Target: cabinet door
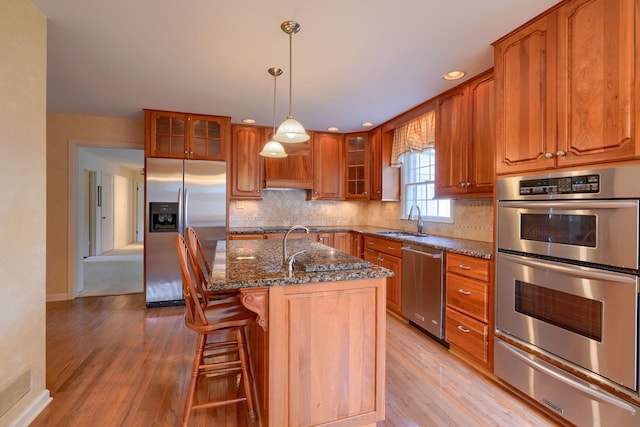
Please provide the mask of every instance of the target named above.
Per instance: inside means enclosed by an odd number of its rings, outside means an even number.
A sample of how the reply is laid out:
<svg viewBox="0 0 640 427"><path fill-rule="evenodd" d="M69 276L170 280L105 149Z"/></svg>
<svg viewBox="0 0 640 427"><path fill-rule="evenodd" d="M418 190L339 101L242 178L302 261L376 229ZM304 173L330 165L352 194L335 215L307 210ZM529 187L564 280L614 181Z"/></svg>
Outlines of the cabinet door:
<svg viewBox="0 0 640 427"><path fill-rule="evenodd" d="M356 257L360 258L364 258L364 254L363 249L364 245L363 238L362 234L357 232L351 232L349 237L350 239L350 254Z"/></svg>
<svg viewBox="0 0 640 427"><path fill-rule="evenodd" d="M370 159L370 152L367 133L345 134L345 173L346 177L345 194L345 199L350 200L369 200L369 189L370 173L369 169Z"/></svg>
<svg viewBox="0 0 640 427"><path fill-rule="evenodd" d="M193 159L226 161L227 143L229 136L230 119L227 117L220 117L200 115L189 115L191 134L188 157Z"/></svg>
<svg viewBox="0 0 640 427"><path fill-rule="evenodd" d="M327 246L334 247L334 237L333 233L325 232L321 232L317 233L317 239L316 241L322 244Z"/></svg>
<svg viewBox="0 0 640 427"><path fill-rule="evenodd" d="M556 15L552 13L545 16L498 42L495 46L496 144L496 174L522 172L552 168L556 165L554 157L556 143L556 86L555 82L556 70Z"/></svg>
<svg viewBox="0 0 640 427"><path fill-rule="evenodd" d="M630 159L640 155L640 144L638 140L637 108L640 104L636 81L638 70L638 59L637 52L639 40L636 25L639 19L638 2L630 0L576 0L558 8L558 138L557 165L562 166Z"/></svg>
<svg viewBox="0 0 640 427"><path fill-rule="evenodd" d="M292 144L284 144L285 151L289 155L284 158L264 158L264 170L265 188L288 188L313 189L312 148L312 139L305 142ZM274 131L270 128L265 128L265 142L271 139Z"/></svg>
<svg viewBox="0 0 640 427"><path fill-rule="evenodd" d="M313 150L314 184L312 199L317 200L340 200L344 199L343 181L342 165L343 167L343 144L341 135L314 132Z"/></svg>
<svg viewBox="0 0 640 427"><path fill-rule="evenodd" d="M369 200L382 200L382 131L380 127L368 133L368 140L370 149L369 160L370 160L369 165L370 170L369 174L370 178L369 183Z"/></svg>
<svg viewBox="0 0 640 427"><path fill-rule="evenodd" d="M468 131L469 127L467 99L465 85L438 97L436 111L436 195L453 195L466 193L466 148L469 136Z"/></svg>
<svg viewBox="0 0 640 427"><path fill-rule="evenodd" d="M382 261L381 266L394 272L394 277L387 277L387 308L401 314L401 302L402 298L401 291L401 286L402 280L401 275L402 271L401 258L396 257L383 254L381 254Z"/></svg>
<svg viewBox="0 0 640 427"><path fill-rule="evenodd" d="M470 129L471 135L468 143L466 160L467 166L467 182L466 191L475 195L482 194L490 195L493 190L493 184L495 177L495 102L493 73L470 83L469 87L470 115Z"/></svg>
<svg viewBox="0 0 640 427"><path fill-rule="evenodd" d="M350 237L351 233L347 232L334 232L333 235L333 247L338 250L347 254L351 254L351 241Z"/></svg>
<svg viewBox="0 0 640 427"><path fill-rule="evenodd" d="M233 126L232 150L231 185L231 193L230 198L237 199L261 199L261 179L262 171L261 166L262 162L259 153L264 142L263 133L260 127L243 126Z"/></svg>
<svg viewBox="0 0 640 427"><path fill-rule="evenodd" d="M186 114L160 111L145 110L145 145L147 157L188 158L187 140L188 136L188 123Z"/></svg>

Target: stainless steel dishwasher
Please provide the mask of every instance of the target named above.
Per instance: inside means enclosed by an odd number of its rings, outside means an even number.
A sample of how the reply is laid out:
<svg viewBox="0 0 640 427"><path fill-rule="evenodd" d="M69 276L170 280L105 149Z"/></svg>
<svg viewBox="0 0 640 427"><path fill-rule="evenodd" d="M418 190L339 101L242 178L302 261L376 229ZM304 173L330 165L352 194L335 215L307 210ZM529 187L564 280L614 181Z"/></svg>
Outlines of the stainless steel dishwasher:
<svg viewBox="0 0 640 427"><path fill-rule="evenodd" d="M442 250L427 247L406 246L402 247L402 313L411 323L425 331L440 342L446 345L444 341L444 290L443 267L444 258Z"/></svg>

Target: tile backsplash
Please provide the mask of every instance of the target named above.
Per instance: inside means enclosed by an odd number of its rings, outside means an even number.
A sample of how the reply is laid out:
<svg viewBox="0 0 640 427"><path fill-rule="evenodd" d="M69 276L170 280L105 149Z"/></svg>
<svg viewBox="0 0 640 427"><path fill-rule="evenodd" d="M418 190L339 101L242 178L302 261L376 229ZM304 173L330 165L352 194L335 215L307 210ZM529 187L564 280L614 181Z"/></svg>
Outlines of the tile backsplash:
<svg viewBox="0 0 640 427"><path fill-rule="evenodd" d="M307 193L303 190L263 190L263 201L231 201L229 208L229 227L287 227L297 224L312 226L332 226L367 225L409 231L415 231L416 221L404 220L400 218L401 202L323 201L307 201ZM492 242L493 234L492 203L491 199L478 199L474 200L455 200L454 205L454 221L450 223L430 222L425 220L423 232L427 234L481 241Z"/></svg>

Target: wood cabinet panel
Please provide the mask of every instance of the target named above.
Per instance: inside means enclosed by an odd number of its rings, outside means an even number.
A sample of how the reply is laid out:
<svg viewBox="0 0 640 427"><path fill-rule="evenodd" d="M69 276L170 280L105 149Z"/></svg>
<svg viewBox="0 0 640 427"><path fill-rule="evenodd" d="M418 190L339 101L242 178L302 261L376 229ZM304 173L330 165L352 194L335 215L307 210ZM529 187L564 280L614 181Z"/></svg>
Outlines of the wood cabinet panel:
<svg viewBox="0 0 640 427"><path fill-rule="evenodd" d="M234 125L232 129L232 140L230 192L230 198L235 199L261 199L262 163L261 156L259 156L264 140L264 135L261 128L257 127L238 125Z"/></svg>
<svg viewBox="0 0 640 427"><path fill-rule="evenodd" d="M334 232L333 235L333 243L332 247L342 252L346 253L351 254L351 242L350 238L351 234L350 232Z"/></svg>
<svg viewBox="0 0 640 427"><path fill-rule="evenodd" d="M370 181L369 200L382 200L382 170L383 166L382 161L382 132L381 128L376 128L368 133L368 139L370 150Z"/></svg>
<svg viewBox="0 0 640 427"><path fill-rule="evenodd" d="M364 258L364 237L361 233L355 232L350 232L350 254L359 258Z"/></svg>
<svg viewBox="0 0 640 427"><path fill-rule="evenodd" d="M461 87L449 92L438 98L436 114L436 139L437 149L436 186L438 195L454 195L466 192L466 157L465 148L468 138L468 112L467 99L465 87Z"/></svg>
<svg viewBox="0 0 640 427"><path fill-rule="evenodd" d="M447 307L446 312L446 337L448 342L452 345L464 351L473 357L485 363L488 363L488 326L485 324L469 317L461 314Z"/></svg>
<svg viewBox="0 0 640 427"><path fill-rule="evenodd" d="M554 167L554 158L548 158L544 155L554 150L556 143L556 86L555 82L556 70L556 14L548 14L504 39L495 45L496 123L496 173L510 173Z"/></svg>
<svg viewBox="0 0 640 427"><path fill-rule="evenodd" d="M314 184L312 194L312 200L340 200L344 199L343 165L344 160L343 149L343 140L342 135L327 133L314 132L313 137L313 158Z"/></svg>
<svg viewBox="0 0 640 427"><path fill-rule="evenodd" d="M636 26L639 2L630 0L575 0L558 9L558 137L557 166L561 167L596 162L636 158L640 152L640 145L637 139L637 122L633 119L637 112L639 96L636 83L638 37Z"/></svg>
<svg viewBox="0 0 640 427"><path fill-rule="evenodd" d="M395 241L382 238L378 238L369 236L364 236L364 246L365 250L370 249L385 253L399 257L401 257L401 253L402 243L398 241Z"/></svg>
<svg viewBox="0 0 640 427"><path fill-rule="evenodd" d="M488 288L486 283L451 274L446 275L446 304L456 309L457 311L475 318L483 322L488 322Z"/></svg>
<svg viewBox="0 0 640 427"><path fill-rule="evenodd" d="M227 237L228 240L261 240L265 238L263 234L228 234Z"/></svg>
<svg viewBox="0 0 640 427"><path fill-rule="evenodd" d="M298 286L275 286L270 288L269 301L270 366L269 425L274 426L322 425L326 423L336 426L375 425L376 421L384 419L385 333L384 279L363 280Z"/></svg>
<svg viewBox="0 0 640 427"><path fill-rule="evenodd" d="M287 144L283 145L288 156L284 158L264 158L264 188L289 188L312 189L313 185L312 145L313 139L313 138L303 143ZM273 131L269 128L264 129L266 140L271 138Z"/></svg>
<svg viewBox="0 0 640 427"><path fill-rule="evenodd" d="M492 73L475 80L469 84L471 124L470 129L471 134L466 153L467 175L467 180L471 185L466 186L467 193L476 196L481 193L488 195L493 192L495 177L495 146L496 142L495 125L495 81Z"/></svg>
<svg viewBox="0 0 640 427"><path fill-rule="evenodd" d="M370 172L371 154L370 145L368 141L368 134L365 132L347 134L344 136L345 166L345 199L350 200L368 200L370 188Z"/></svg>
<svg viewBox="0 0 640 427"><path fill-rule="evenodd" d="M402 263L401 252L402 243L385 239L366 236L364 238L364 260L391 270L394 272L394 276L387 278L387 308L401 315L402 288L401 290L402 278Z"/></svg>
<svg viewBox="0 0 640 427"><path fill-rule="evenodd" d="M461 275L474 279L484 281L488 281L490 272L490 264L488 260L454 253L447 253L447 257L446 268L447 272L455 273Z"/></svg>

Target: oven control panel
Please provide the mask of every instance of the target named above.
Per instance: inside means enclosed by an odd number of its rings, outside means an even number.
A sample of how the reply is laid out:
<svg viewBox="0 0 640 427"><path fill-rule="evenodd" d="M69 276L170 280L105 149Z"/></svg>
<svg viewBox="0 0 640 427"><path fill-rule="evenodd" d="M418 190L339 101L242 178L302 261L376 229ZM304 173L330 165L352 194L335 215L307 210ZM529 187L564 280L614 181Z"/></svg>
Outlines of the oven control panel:
<svg viewBox="0 0 640 427"><path fill-rule="evenodd" d="M570 194L598 193L600 190L600 175L594 174L589 175L552 178L546 178L526 180L519 181L519 195Z"/></svg>

